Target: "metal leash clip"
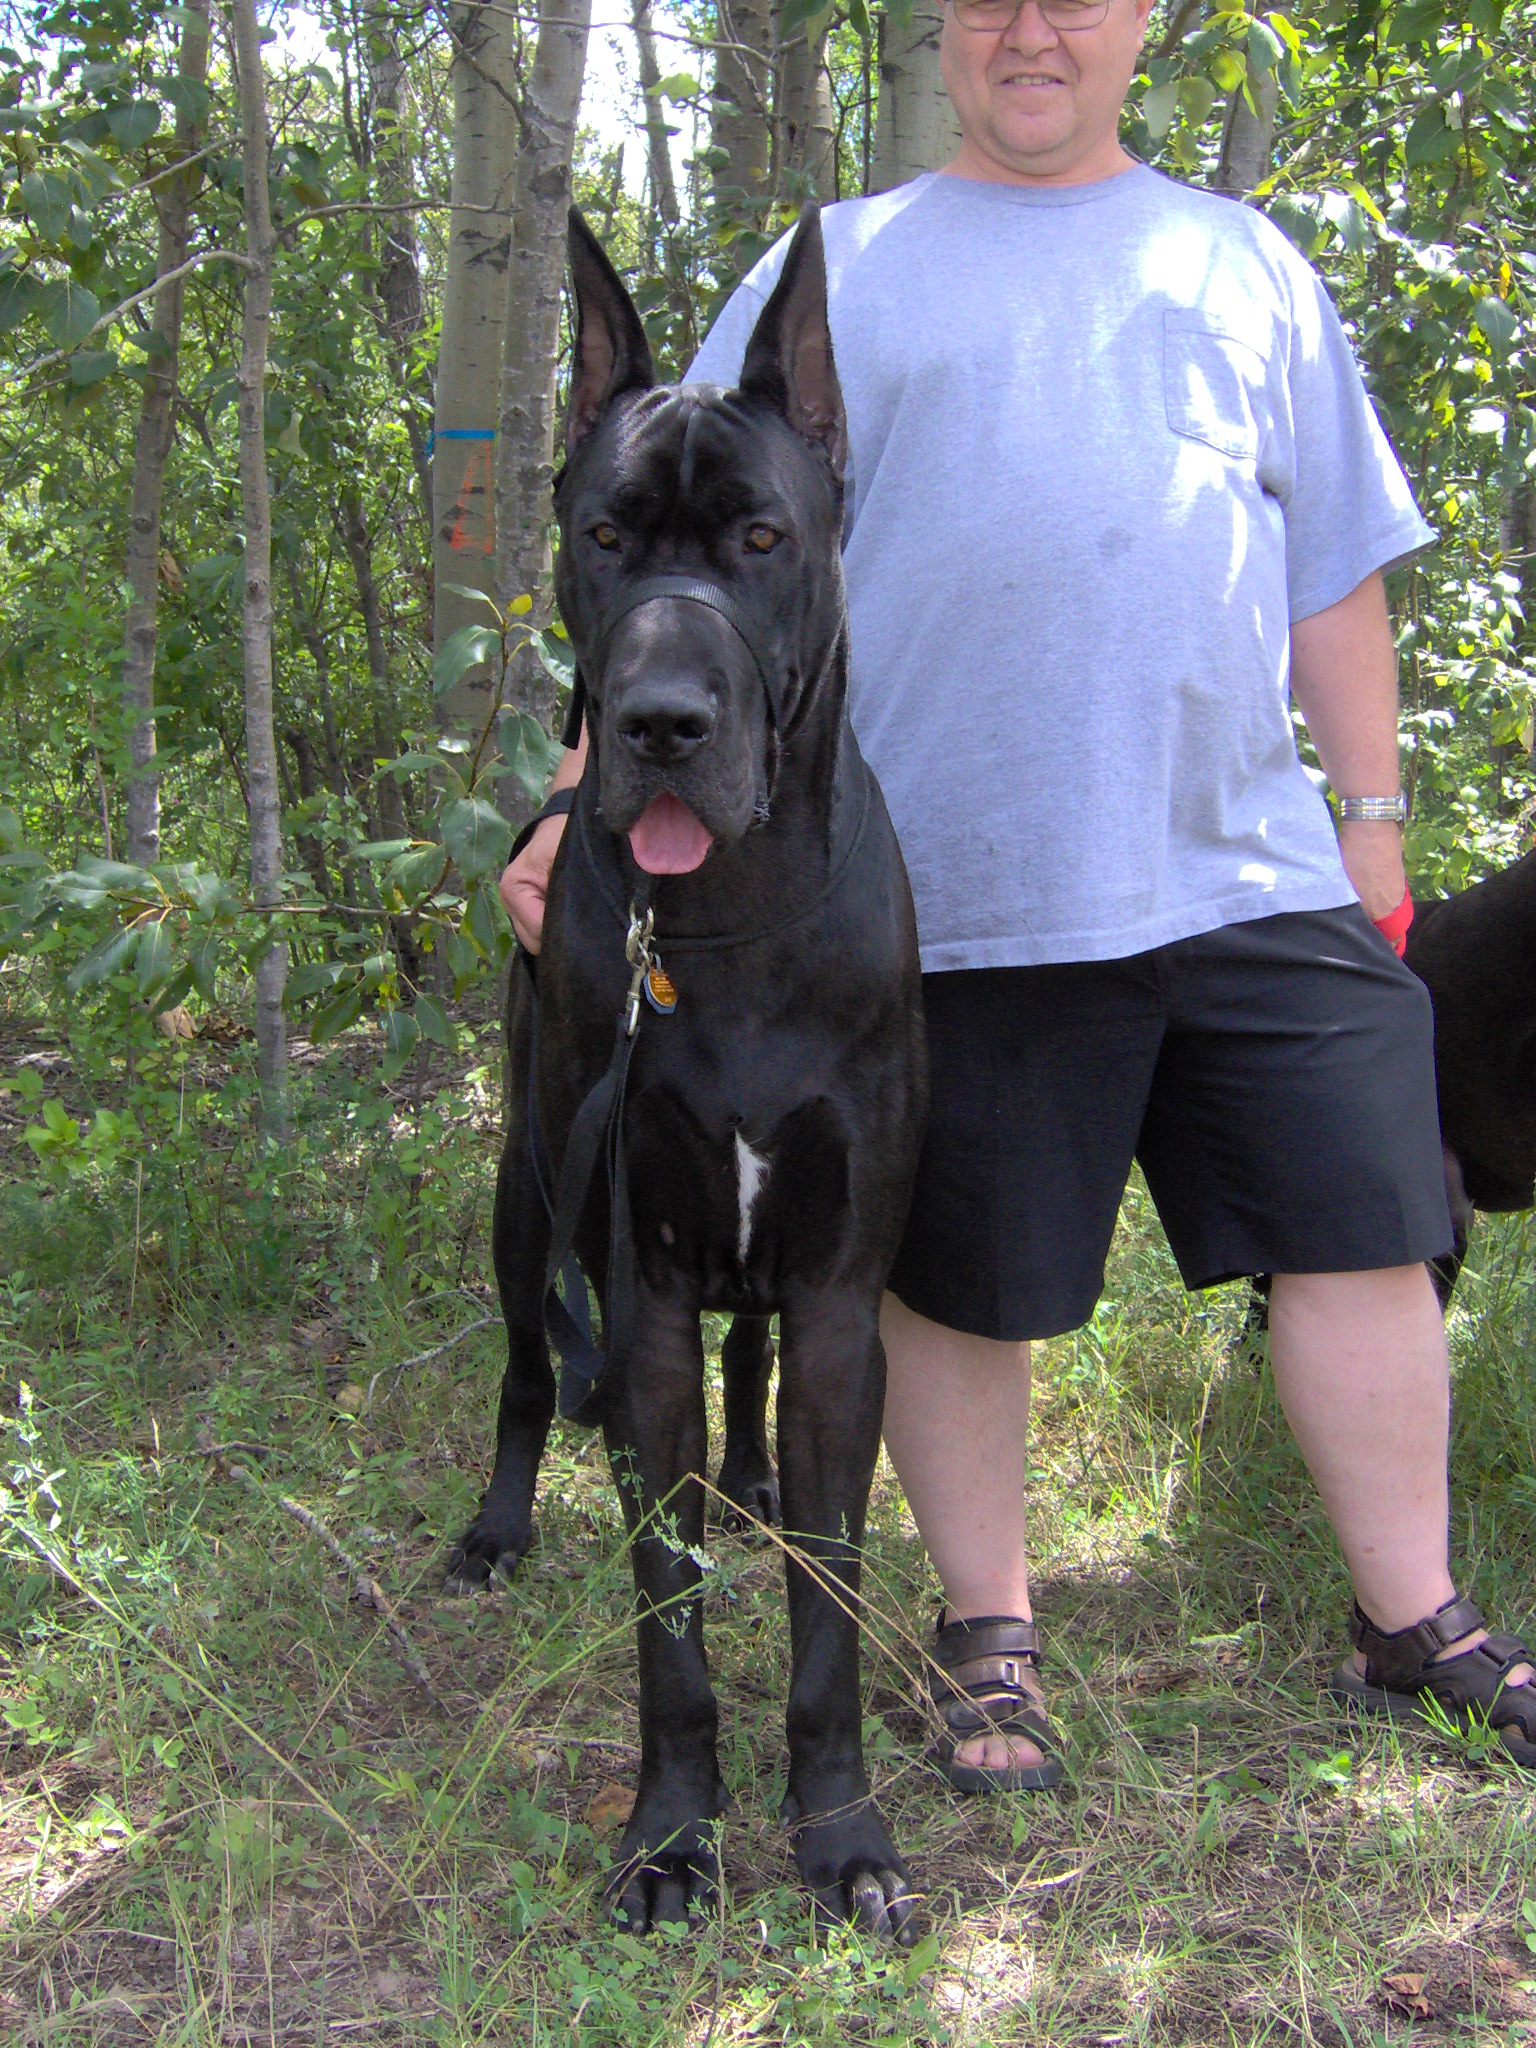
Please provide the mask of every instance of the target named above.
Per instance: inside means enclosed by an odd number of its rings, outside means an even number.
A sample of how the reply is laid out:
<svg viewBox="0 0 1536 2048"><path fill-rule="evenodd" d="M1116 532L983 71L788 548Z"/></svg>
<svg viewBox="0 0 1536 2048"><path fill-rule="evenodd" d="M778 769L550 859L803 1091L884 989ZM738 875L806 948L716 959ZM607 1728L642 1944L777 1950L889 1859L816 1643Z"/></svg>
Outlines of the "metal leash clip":
<svg viewBox="0 0 1536 2048"><path fill-rule="evenodd" d="M624 1028L626 1036L633 1037L638 1027L642 991L648 974L656 964L650 941L654 926L654 911L649 907L641 916L632 901L630 908L630 923L625 946L625 956L633 971L624 1014Z"/></svg>
<svg viewBox="0 0 1536 2048"><path fill-rule="evenodd" d="M626 958L634 969L624 1015L625 1036L632 1037L638 1027L641 994L659 1015L669 1015L678 1007L677 989L665 971L651 941L654 922L654 912L648 908L642 919L632 902L630 909L630 926L626 941Z"/></svg>

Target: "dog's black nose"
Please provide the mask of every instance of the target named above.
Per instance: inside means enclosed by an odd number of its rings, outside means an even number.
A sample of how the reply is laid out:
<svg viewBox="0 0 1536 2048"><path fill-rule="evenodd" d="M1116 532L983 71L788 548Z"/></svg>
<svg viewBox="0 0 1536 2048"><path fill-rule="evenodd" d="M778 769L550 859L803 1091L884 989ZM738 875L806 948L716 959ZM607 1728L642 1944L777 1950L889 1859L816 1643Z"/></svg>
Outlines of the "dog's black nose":
<svg viewBox="0 0 1536 2048"><path fill-rule="evenodd" d="M699 686L673 680L638 683L625 693L617 718L618 734L631 750L648 761L674 763L690 756L710 738L716 721L716 708L710 696Z"/></svg>

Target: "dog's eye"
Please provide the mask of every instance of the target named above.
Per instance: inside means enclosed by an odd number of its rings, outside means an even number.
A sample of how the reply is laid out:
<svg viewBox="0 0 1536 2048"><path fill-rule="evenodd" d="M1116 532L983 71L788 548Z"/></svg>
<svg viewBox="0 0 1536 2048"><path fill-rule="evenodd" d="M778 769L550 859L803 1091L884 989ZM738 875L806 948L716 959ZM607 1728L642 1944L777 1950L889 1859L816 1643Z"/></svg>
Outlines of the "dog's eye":
<svg viewBox="0 0 1536 2048"><path fill-rule="evenodd" d="M745 544L749 550L762 554L766 554L772 551L783 537L777 530L764 523L757 523L746 529Z"/></svg>
<svg viewBox="0 0 1536 2048"><path fill-rule="evenodd" d="M591 530L591 536L599 547L606 551L614 551L620 547L620 537L617 530L611 523L601 522Z"/></svg>

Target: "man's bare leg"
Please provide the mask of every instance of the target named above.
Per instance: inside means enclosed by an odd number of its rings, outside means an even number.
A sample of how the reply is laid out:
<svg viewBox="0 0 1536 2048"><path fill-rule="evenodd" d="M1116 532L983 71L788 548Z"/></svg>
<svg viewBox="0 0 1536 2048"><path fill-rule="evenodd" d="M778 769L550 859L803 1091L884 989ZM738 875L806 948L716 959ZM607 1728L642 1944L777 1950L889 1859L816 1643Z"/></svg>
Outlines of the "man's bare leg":
<svg viewBox="0 0 1536 2048"><path fill-rule="evenodd" d="M1457 1591L1449 1570L1447 1460L1449 1385L1444 1323L1426 1268L1420 1265L1371 1272L1275 1276L1270 1306L1270 1350L1277 1392L1346 1559L1360 1605L1381 1630L1395 1632L1433 1614ZM1454 1644L1443 1656L1456 1655L1483 1639L1481 1631ZM1508 1682L1524 1683L1531 1671L1522 1665Z"/></svg>
<svg viewBox="0 0 1536 2048"><path fill-rule="evenodd" d="M956 1332L921 1317L887 1293L882 1306L881 1331L888 1360L884 1440L926 1547L944 1588L950 1619L1002 1614L1032 1619L1025 1547L1024 1492L1030 1389L1030 1345L989 1340ZM1041 1762L1040 1750L1023 1737L984 1736L959 1744L955 1759L963 1765L996 1768Z"/></svg>

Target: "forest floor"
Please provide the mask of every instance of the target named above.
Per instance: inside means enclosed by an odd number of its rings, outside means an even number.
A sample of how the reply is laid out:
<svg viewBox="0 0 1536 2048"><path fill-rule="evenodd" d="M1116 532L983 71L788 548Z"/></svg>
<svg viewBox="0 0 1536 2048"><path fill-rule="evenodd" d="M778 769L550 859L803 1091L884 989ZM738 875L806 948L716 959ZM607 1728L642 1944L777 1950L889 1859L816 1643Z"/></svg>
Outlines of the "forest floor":
<svg viewBox="0 0 1536 2048"><path fill-rule="evenodd" d="M892 1474L882 1463L872 1504L865 1734L881 1803L926 1898L923 1942L899 1954L845 1932L815 1941L780 1823L787 1646L780 1556L771 1543L711 1535L707 1624L730 1794L719 1914L693 1933L640 1942L607 1924L600 1896L636 1772L635 1692L623 1526L597 1443L557 1428L541 1482L540 1540L513 1585L467 1600L441 1594L443 1555L484 1485L503 1353L485 1275L495 1144L495 1024L449 1068L380 1092L376 1037L363 1029L304 1070L307 1109L292 1155L274 1159L252 1138L240 1040L169 1050L135 1081L160 1134L148 1153L57 1159L47 1182L23 1130L53 1098L76 1119L98 1099L44 1035L11 1033L0 1078L0 1542L0 2040L19 2044L684 2043L1111 2044L1536 2042L1536 1784L1455 1739L1346 1725L1321 1697L1349 1606L1338 1557L1281 1421L1264 1361L1241 1342L1241 1291L1185 1296L1144 1193L1127 1196L1104 1305L1088 1329L1042 1348L1029 1500L1052 1708L1071 1752L1060 1794L961 1800L930 1771L908 1636L928 1625L935 1588ZM1536 1506L1536 1237L1520 1218L1484 1226L1454 1312L1456 1540L1462 1575L1503 1626L1530 1627ZM417 1668L333 1556L284 1502L310 1510L382 1591Z"/></svg>

